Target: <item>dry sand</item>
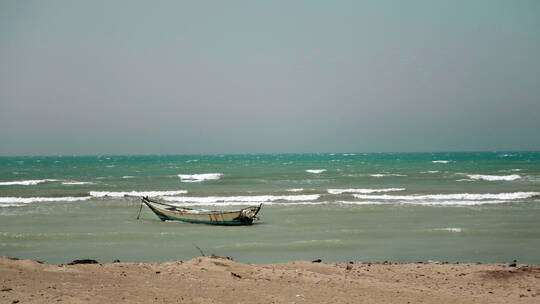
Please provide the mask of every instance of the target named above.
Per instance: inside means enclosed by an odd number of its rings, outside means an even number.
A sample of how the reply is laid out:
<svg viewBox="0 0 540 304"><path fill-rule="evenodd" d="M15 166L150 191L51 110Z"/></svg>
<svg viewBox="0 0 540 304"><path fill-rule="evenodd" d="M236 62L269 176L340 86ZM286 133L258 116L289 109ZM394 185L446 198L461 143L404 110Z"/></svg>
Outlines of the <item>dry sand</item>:
<svg viewBox="0 0 540 304"><path fill-rule="evenodd" d="M332 264L305 262L292 262L284 264L255 265L238 263L224 258L201 257L185 262L147 263L123 263L80 265L50 265L28 260L16 260L0 257L0 303L251 303L464 303L540 303L540 267L519 265L513 267L498 265L416 263L403 264L385 263L344 263Z"/></svg>

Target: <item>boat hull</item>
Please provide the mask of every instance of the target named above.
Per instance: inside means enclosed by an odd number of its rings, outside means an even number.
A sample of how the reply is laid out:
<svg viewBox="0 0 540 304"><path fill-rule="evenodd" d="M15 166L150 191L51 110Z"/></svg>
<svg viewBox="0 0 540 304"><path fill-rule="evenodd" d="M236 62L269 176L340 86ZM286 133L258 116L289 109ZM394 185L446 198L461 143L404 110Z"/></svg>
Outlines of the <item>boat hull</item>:
<svg viewBox="0 0 540 304"><path fill-rule="evenodd" d="M252 208L258 208L255 212L253 217L246 217L241 210L228 212L204 212L198 213L184 212L181 210L176 210L172 208L165 208L161 207L157 204L143 200L143 203L147 205L162 221L180 221L190 223L220 225L232 226L245 225L251 225L260 207L249 207Z"/></svg>

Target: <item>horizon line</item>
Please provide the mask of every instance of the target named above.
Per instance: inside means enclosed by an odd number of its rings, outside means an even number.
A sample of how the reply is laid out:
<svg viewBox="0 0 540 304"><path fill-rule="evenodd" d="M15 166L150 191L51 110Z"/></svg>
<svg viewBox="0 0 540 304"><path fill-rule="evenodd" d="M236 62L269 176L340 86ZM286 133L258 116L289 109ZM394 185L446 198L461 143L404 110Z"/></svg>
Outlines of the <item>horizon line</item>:
<svg viewBox="0 0 540 304"><path fill-rule="evenodd" d="M11 154L0 154L0 157L82 157L119 156L227 156L250 155L294 155L317 154L323 155L338 154L425 154L456 153L536 153L540 152L540 150L473 150L447 151L440 150L436 151L389 151L367 152L349 151L335 152L244 152L222 153L102 153L80 154Z"/></svg>

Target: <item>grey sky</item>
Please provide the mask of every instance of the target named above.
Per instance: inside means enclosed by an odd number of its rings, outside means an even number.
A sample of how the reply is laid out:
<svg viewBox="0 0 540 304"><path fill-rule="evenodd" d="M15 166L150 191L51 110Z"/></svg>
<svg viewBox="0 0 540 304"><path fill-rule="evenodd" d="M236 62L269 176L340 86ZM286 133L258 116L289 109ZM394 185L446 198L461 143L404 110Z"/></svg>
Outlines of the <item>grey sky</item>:
<svg viewBox="0 0 540 304"><path fill-rule="evenodd" d="M123 1L0 1L0 154L181 153L376 151L540 150L540 1Z"/></svg>

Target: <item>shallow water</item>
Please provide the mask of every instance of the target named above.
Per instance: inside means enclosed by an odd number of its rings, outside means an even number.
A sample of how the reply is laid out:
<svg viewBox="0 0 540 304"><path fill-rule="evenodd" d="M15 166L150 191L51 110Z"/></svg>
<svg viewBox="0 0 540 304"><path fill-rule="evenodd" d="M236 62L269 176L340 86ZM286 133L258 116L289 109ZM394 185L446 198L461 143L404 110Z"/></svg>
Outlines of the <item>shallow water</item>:
<svg viewBox="0 0 540 304"><path fill-rule="evenodd" d="M158 261L187 259L200 254L195 244L206 253L231 256L240 261L260 263L319 258L326 260L388 260L415 261L419 260L503 262L515 259L527 263L540 263L540 152L518 153L483 153L345 154L323 154L174 156L0 157L0 255L37 259L57 263L85 257L106 261ZM160 221L145 208L141 220L135 220L139 206L139 199L124 194L160 196L172 203L211 209L232 209L263 203L261 221L250 227L223 227Z"/></svg>

